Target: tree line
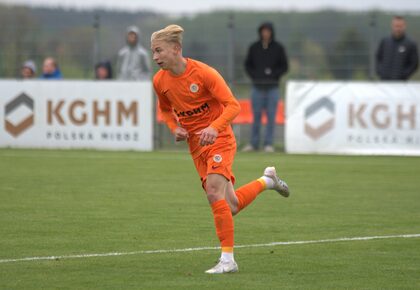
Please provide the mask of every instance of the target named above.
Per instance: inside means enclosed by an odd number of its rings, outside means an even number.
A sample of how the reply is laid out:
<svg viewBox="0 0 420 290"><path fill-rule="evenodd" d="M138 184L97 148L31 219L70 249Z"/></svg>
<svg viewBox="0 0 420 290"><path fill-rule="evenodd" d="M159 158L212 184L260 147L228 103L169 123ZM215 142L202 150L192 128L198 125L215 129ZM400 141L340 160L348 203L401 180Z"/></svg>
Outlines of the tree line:
<svg viewBox="0 0 420 290"><path fill-rule="evenodd" d="M369 79L371 59L380 38L390 33L390 21L393 13L381 11L351 12L328 10L309 12L286 11L268 12L228 11L223 10L176 17L150 11L123 12L119 11L95 10L90 11L37 8L0 5L0 78L13 78L18 76L20 65L27 59L33 59L39 66L45 56L53 56L57 58L65 78L93 79L93 69L95 61L106 59L115 62L117 51L125 44L125 28L130 25L137 25L141 31L141 43L148 49L151 32L171 23L177 23L185 28L184 54L206 62L217 68L226 77L232 71L232 82L244 83L248 81L243 69L243 63L249 44L257 39L257 26L264 21L271 21L274 26L277 40L283 43L287 51L290 67L288 77L300 79L331 79L360 80ZM406 14L409 36L420 44L420 31L414 27L420 27L420 18L414 14ZM420 80L420 75L418 71L413 79ZM228 67L231 62L234 67Z"/></svg>

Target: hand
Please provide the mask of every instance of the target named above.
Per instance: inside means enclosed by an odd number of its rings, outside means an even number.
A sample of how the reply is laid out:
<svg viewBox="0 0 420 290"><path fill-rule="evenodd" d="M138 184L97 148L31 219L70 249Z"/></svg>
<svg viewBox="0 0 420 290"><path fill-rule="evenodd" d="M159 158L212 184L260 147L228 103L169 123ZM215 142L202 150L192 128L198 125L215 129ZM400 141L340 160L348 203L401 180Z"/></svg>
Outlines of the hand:
<svg viewBox="0 0 420 290"><path fill-rule="evenodd" d="M218 131L215 129L211 127L208 127L204 129L197 133L195 134L200 135L200 137L199 142L201 146L213 145L218 135Z"/></svg>
<svg viewBox="0 0 420 290"><path fill-rule="evenodd" d="M187 140L189 136L187 130L181 127L177 127L174 131L173 133L175 136L175 141L177 142Z"/></svg>

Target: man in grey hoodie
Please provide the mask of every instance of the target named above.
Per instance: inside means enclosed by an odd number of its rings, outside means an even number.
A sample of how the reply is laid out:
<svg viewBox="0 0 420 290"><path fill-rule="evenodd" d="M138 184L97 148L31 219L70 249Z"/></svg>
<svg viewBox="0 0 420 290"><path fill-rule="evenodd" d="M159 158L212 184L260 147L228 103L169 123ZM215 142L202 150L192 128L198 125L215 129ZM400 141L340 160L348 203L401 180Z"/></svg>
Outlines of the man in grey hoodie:
<svg viewBox="0 0 420 290"><path fill-rule="evenodd" d="M150 59L147 51L139 43L139 37L140 33L139 29L135 26L131 26L127 28L127 39L126 37L127 44L119 51L118 56L116 70L117 68L117 79L122 80L142 80L149 79L151 74L151 70Z"/></svg>

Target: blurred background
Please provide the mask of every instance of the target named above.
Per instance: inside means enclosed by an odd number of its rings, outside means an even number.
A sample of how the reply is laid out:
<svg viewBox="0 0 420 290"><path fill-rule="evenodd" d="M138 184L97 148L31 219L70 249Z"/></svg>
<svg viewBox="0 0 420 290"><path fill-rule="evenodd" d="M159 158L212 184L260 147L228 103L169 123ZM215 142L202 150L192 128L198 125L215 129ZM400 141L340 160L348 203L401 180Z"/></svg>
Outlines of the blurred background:
<svg viewBox="0 0 420 290"><path fill-rule="evenodd" d="M87 0L83 1L25 0L0 0L0 78L19 78L21 64L31 58L39 69L45 56L54 56L59 63L64 79L94 79L94 65L102 60L109 60L114 67L119 49L125 44L126 28L131 25L136 25L141 29L140 44L149 49L151 32L171 23L177 23L185 28L184 43L184 55L207 63L219 70L229 83L238 99L249 98L250 80L244 71L244 61L249 45L257 39L257 28L261 22L270 21L274 24L276 39L285 46L289 62L289 70L281 85L283 95L285 82L290 79L311 80L375 80L374 57L380 39L390 34L390 23L393 15L401 15L406 18L408 26L407 33L415 42L420 43L420 5L418 1L354 1L347 3L326 0L315 3L308 1L264 1L232 1L228 6L221 1L177 1L177 6L167 0L156 3L137 1L105 1ZM410 80L420 80L420 69ZM157 66L153 66L153 71L157 71Z"/></svg>

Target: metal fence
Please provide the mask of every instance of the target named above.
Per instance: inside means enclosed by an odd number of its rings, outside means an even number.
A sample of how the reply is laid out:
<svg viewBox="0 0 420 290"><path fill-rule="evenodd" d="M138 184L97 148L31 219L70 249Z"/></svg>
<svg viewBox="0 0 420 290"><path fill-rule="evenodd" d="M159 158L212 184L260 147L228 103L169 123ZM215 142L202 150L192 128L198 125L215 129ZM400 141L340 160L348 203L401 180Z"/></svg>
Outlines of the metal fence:
<svg viewBox="0 0 420 290"><path fill-rule="evenodd" d="M147 49L150 45L148 40L151 33L165 24L176 21L186 28L184 47L184 55L204 61L213 66L221 72L238 98L248 98L250 93L250 81L244 70L244 62L249 45L257 39L257 22L247 23L240 19L233 13L226 13L223 23L212 24L207 27L200 27L201 34L193 28L199 23L199 17L192 20L185 18L175 20L166 18L163 22L157 16L127 15L127 22L109 21L113 16L109 13L81 12L79 22L65 21L49 16L48 21L39 21L45 11L38 12L36 18L30 9L0 6L0 78L19 78L21 64L28 59L34 60L38 67L37 71L39 76L43 59L47 56L56 56L65 79L94 79L94 64L101 60L108 59L115 65L117 51L125 44L125 28L128 24L137 23L142 29L141 42ZM373 15L367 14L363 23L329 23L324 21L308 24L278 21L273 18L277 39L286 47L289 63L289 73L282 79L281 88L284 93L284 84L287 79L331 80L335 79L354 80L375 80L374 57L379 38L389 33L389 21L391 16L380 21ZM168 144L174 144L168 131L157 123L156 128L156 145L161 146ZM249 128L246 126L240 130L240 142L246 142ZM277 145L281 148L283 141L283 128L277 128ZM420 44L420 33L413 29L408 34ZM420 80L420 75L418 71L413 79Z"/></svg>

